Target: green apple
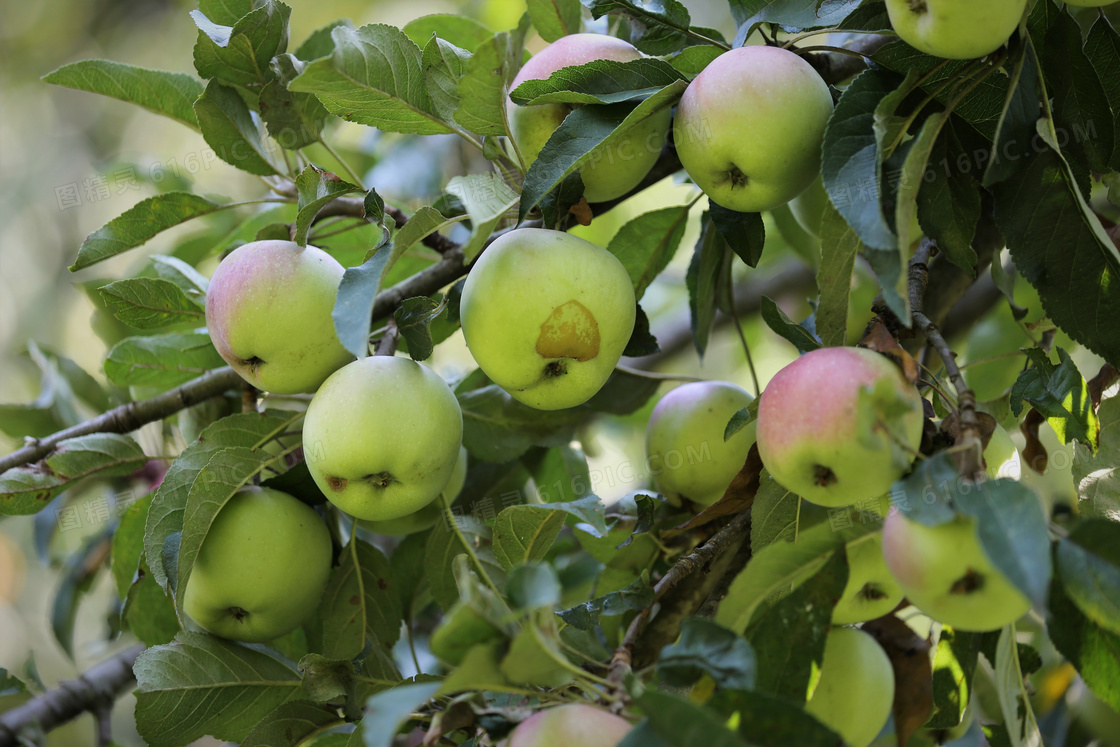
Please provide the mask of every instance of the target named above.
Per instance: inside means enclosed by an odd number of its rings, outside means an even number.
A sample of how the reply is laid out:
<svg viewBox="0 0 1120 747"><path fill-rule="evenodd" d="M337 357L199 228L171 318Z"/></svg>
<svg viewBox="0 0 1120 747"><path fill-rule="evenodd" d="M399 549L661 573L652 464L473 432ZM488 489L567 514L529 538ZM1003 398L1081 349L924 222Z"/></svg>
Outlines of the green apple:
<svg viewBox="0 0 1120 747"><path fill-rule="evenodd" d="M825 209L829 201L828 195L824 188L822 179L818 177L802 192L789 202L789 207L797 222L803 229L814 237L819 238L821 231L821 225Z"/></svg>
<svg viewBox="0 0 1120 747"><path fill-rule="evenodd" d="M569 703L537 712L517 726L508 738L507 747L616 747L630 731L631 725L628 721L604 709L577 703Z"/></svg>
<svg viewBox="0 0 1120 747"><path fill-rule="evenodd" d="M987 401L1003 397L1014 383L1026 362L1026 355L1019 352L1021 348L1034 346L1033 342L1015 319L1008 304L1002 303L972 328L967 335L964 347L964 360L966 364L962 369L966 384L971 388L979 401Z"/></svg>
<svg viewBox="0 0 1120 747"><path fill-rule="evenodd" d="M756 212L774 209L797 196L812 184L819 173L822 141L834 105L827 85L807 61L787 50L768 46L745 46L726 52L715 59L690 83L679 103L674 124L674 142L682 165L697 186L719 205L739 212Z"/></svg>
<svg viewBox="0 0 1120 747"><path fill-rule="evenodd" d="M828 632L818 681L806 706L806 711L840 735L849 747L867 747L883 729L890 715L893 703L895 685L893 668L887 655L877 641L865 632L853 628L837 627Z"/></svg>
<svg viewBox="0 0 1120 747"><path fill-rule="evenodd" d="M213 519L196 557L184 594L183 611L209 632L225 638L249 642L269 641L295 629L314 611L331 572L332 548L328 527L313 509L289 494L267 488L247 487L235 494Z"/></svg>
<svg viewBox="0 0 1120 747"><path fill-rule="evenodd" d="M742 467L755 440L755 425L753 421L725 441L724 434L729 421L736 412L747 407L754 397L742 388L726 381L690 382L677 387L662 397L650 415L646 437L647 460L659 490L671 499L679 501L680 497L686 497L699 506L705 507L719 500Z"/></svg>
<svg viewBox="0 0 1120 747"><path fill-rule="evenodd" d="M471 268L462 293L460 311L463 334L469 350L484 373L517 400L536 409L551 410L581 405L598 392L614 370L632 334L637 309L632 284L625 268L614 255L596 245L563 232L523 227L506 233L491 244Z"/></svg>
<svg viewBox="0 0 1120 747"><path fill-rule="evenodd" d="M832 623L838 625L852 624L874 619L890 613L903 599L903 591L888 569L883 555L881 532L874 532L848 543L845 548L849 567L848 580L842 595L833 610Z"/></svg>
<svg viewBox="0 0 1120 747"><path fill-rule="evenodd" d="M612 146L595 148L591 153L589 162L581 168L580 175L584 185L584 196L591 203L617 199L638 185L658 159L666 141L671 120L671 109L665 108L636 126ZM577 33L560 38L532 57L521 69L511 84L510 90L527 81L547 79L558 70L599 60L608 60L624 62L640 59L644 56L631 44L615 37L591 33ZM507 109L511 133L527 169L535 162L541 150L556 129L573 109L571 104L552 104L519 106L507 99Z"/></svg>
<svg viewBox="0 0 1120 747"><path fill-rule="evenodd" d="M888 567L899 583L909 601L931 618L962 631L991 631L1014 622L1029 610L1030 602L988 558L977 535L975 520L963 516L936 526L926 526L896 511L888 516L883 531L883 552Z"/></svg>
<svg viewBox="0 0 1120 747"><path fill-rule="evenodd" d="M886 0L887 11L893 28L902 40L920 51L933 56L951 59L968 59L982 57L995 51L1005 44L1022 19L1028 0L918 0Z"/></svg>
<svg viewBox="0 0 1120 747"><path fill-rule="evenodd" d="M987 474L993 478L1005 478L1019 480L1021 476L1021 459L1018 451L1009 433L1001 426L997 424L987 445L984 449L983 454Z"/></svg>
<svg viewBox="0 0 1120 747"><path fill-rule="evenodd" d="M818 349L805 354L775 374L761 395L757 423L757 442L761 458L773 478L791 492L822 506L839 507L884 494L908 468L920 444L924 417L922 400L914 385L908 382L894 363L884 355L860 348L834 347Z"/></svg>
<svg viewBox="0 0 1120 747"><path fill-rule="evenodd" d="M359 525L377 534L388 536L401 537L428 529L437 523L443 513L444 501L434 500L418 511L398 518L379 521L358 520ZM442 494L448 505L452 504L458 496L465 482L467 470L467 452L465 447L460 447L460 452L450 479Z"/></svg>
<svg viewBox="0 0 1120 747"><path fill-rule="evenodd" d="M340 509L359 519L383 521L413 514L434 501L447 486L458 462L462 438L462 413L457 400L446 383L433 370L407 359L376 355L350 363L329 377L312 399L303 425L303 446L310 473L323 494Z"/></svg>
<svg viewBox="0 0 1120 747"><path fill-rule="evenodd" d="M338 340L332 315L338 288L345 270L331 255L313 246L302 247L291 241L267 240L241 245L221 261L210 282L206 297L205 317L210 336L217 351L247 382L264 391L280 394L314 392L329 375L353 359Z"/></svg>

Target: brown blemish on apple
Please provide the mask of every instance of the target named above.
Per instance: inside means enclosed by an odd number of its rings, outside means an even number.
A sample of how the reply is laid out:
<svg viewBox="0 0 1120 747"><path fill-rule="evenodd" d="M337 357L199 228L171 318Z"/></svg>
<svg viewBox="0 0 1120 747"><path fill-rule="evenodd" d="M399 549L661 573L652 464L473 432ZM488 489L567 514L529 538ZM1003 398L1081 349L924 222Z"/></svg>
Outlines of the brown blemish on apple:
<svg viewBox="0 0 1120 747"><path fill-rule="evenodd" d="M593 314L582 304L574 299L555 308L546 321L542 324L536 347L538 354L547 359L569 358L582 362L594 359L600 352L600 337L599 326Z"/></svg>
<svg viewBox="0 0 1120 747"><path fill-rule="evenodd" d="M821 465L814 466L814 481L817 486L822 487L827 487L837 482L837 478L834 472L828 467Z"/></svg>
<svg viewBox="0 0 1120 747"><path fill-rule="evenodd" d="M347 485L348 481L344 478L333 476L328 476L326 479L328 485L332 491L339 492L343 490Z"/></svg>
<svg viewBox="0 0 1120 747"><path fill-rule="evenodd" d="M887 594L874 584L869 582L862 587L858 593L859 598L870 601L874 601L883 599L887 597Z"/></svg>
<svg viewBox="0 0 1120 747"><path fill-rule="evenodd" d="M918 15L928 12L928 8L925 0L908 0L908 6L910 11Z"/></svg>

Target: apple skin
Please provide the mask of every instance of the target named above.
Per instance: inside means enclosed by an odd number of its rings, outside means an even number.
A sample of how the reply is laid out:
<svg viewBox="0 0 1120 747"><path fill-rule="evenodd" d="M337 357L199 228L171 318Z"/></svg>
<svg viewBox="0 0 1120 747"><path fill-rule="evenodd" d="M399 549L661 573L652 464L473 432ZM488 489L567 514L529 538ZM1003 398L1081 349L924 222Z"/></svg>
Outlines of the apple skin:
<svg viewBox="0 0 1120 747"><path fill-rule="evenodd" d="M849 577L841 598L833 609L832 623L838 625L852 624L878 618L889 613L901 602L903 595L901 587L891 574L886 564L882 550L882 536L880 532L875 532L846 544L846 551L849 567Z"/></svg>
<svg viewBox="0 0 1120 747"><path fill-rule="evenodd" d="M407 359L376 355L350 363L327 379L312 399L306 413L303 430L303 445L310 473L323 494L339 508L358 519L383 521L413 514L434 501L449 482L459 457L462 438L462 410L447 384L433 370Z"/></svg>
<svg viewBox="0 0 1120 747"><path fill-rule="evenodd" d="M877 641L865 632L853 628L837 627L828 632L818 683L806 706L806 711L844 738L845 743L850 747L868 747L885 726L892 709L895 685L893 668L887 655Z"/></svg>
<svg viewBox="0 0 1120 747"><path fill-rule="evenodd" d="M1005 478L1017 480L1021 478L1022 467L1019 453L1009 433L1001 426L997 425L988 443L983 452L987 474L992 478Z"/></svg>
<svg viewBox="0 0 1120 747"><path fill-rule="evenodd" d="M394 519L379 521L358 520L359 525L377 534L396 537L402 537L428 529L436 524L443 513L443 501L435 500L413 513ZM467 450L461 446L459 455L450 479L442 494L449 505L455 501L465 484L467 468Z"/></svg>
<svg viewBox="0 0 1120 747"><path fill-rule="evenodd" d="M742 388L728 382L707 381L682 384L663 396L651 413L647 429L647 458L659 490L671 499L686 497L699 506L706 507L719 500L742 467L755 440L755 422L749 423L725 442L724 435L727 424L735 413L748 406L754 397Z"/></svg>
<svg viewBox="0 0 1120 747"><path fill-rule="evenodd" d="M888 567L901 586L908 600L929 617L961 631L992 631L1014 622L1029 610L1030 602L988 559L976 534L975 521L963 516L934 527L921 524L896 511L887 517L883 532L883 553Z"/></svg>
<svg viewBox="0 0 1120 747"><path fill-rule="evenodd" d="M681 98L674 123L674 140L679 159L690 177L714 202L729 209L747 213L771 210L793 199L811 185L819 173L823 136L834 105L827 85L810 65L794 53L776 47L748 46L731 50L717 57L692 81Z"/></svg>
<svg viewBox="0 0 1120 747"><path fill-rule="evenodd" d="M1017 28L1025 10L1027 0L987 0L981 3L974 0L923 0L919 3L909 0L886 0L887 10L892 26L901 39L911 46L927 54L948 59L972 59L990 54L1004 45Z"/></svg>
<svg viewBox="0 0 1120 747"><path fill-rule="evenodd" d="M625 737L632 727L628 721L603 709L581 704L567 704L540 711L519 724L510 735L506 747L611 747L616 747Z"/></svg>
<svg viewBox="0 0 1120 747"><path fill-rule="evenodd" d="M635 127L618 143L609 148L596 148L592 152L590 161L582 167L580 173L584 186L584 195L589 203L611 200L622 196L637 186L657 161L666 142L671 120L671 110L666 108ZM511 84L510 91L528 80L545 80L558 70L599 60L626 62L644 57L634 46L618 38L595 33L579 33L562 37L532 57L521 69ZM531 106L518 106L507 98L507 114L512 135L528 169L537 158L541 150L556 129L573 109L569 104L546 104Z"/></svg>
<svg viewBox="0 0 1120 747"><path fill-rule="evenodd" d="M761 396L757 421L757 442L761 458L775 480L790 491L814 503L828 507L839 507L886 493L907 468L921 441L924 416L922 398L891 360L881 354L858 348L821 348L803 355L774 375ZM867 428L867 419L875 415L888 430ZM887 413L860 412L861 399L864 406L871 405ZM861 398L860 391L869 391L869 396ZM899 438L908 449L894 441Z"/></svg>
<svg viewBox="0 0 1120 747"><path fill-rule="evenodd" d="M268 641L294 630L314 611L329 577L332 561L332 546L329 532L324 522L313 509L287 493L261 487L247 487L235 494L215 517L196 557L184 594L183 610L206 630L221 637L248 642Z"/></svg>
<svg viewBox="0 0 1120 747"><path fill-rule="evenodd" d="M217 351L246 381L261 390L278 394L314 392L328 376L354 358L342 345L337 336L332 315L338 288L345 270L332 256L313 246L302 247L290 241L266 240L241 245L222 260L211 279L206 297L205 315L208 330Z"/></svg>
<svg viewBox="0 0 1120 747"><path fill-rule="evenodd" d="M1016 381L1026 362L1026 355L1019 352L1021 348L1034 346L1033 342L1016 321L1007 304L1002 304L969 330L965 343L965 367L961 370L966 383L973 391L979 401L989 401L1006 396L1008 390Z"/></svg>
<svg viewBox="0 0 1120 747"><path fill-rule="evenodd" d="M636 303L631 280L619 259L601 247L564 232L522 227L505 234L492 243L471 268L462 293L460 311L463 334L472 356L486 375L518 401L536 409L553 410L581 405L593 396L609 378L626 347L634 327Z"/></svg>

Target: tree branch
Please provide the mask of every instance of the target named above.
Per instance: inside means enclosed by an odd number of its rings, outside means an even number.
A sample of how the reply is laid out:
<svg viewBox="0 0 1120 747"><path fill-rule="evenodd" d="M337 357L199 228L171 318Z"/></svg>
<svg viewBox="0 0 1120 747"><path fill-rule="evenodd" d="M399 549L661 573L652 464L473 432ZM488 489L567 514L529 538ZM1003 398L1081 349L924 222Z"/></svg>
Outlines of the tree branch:
<svg viewBox="0 0 1120 747"><path fill-rule="evenodd" d="M20 744L19 734L29 727L37 725L46 733L88 711L104 713L135 679L132 668L137 657L144 649L144 645L135 645L92 667L77 678L64 682L33 699L0 715L0 747L15 747Z"/></svg>
<svg viewBox="0 0 1120 747"><path fill-rule="evenodd" d="M364 200L351 197L339 197L326 205L316 214L315 222L330 217L341 216L359 218L365 218ZM459 248L457 243L438 233L434 232L423 238L420 243L444 255ZM406 224L409 218L402 210L386 204L384 210L394 221L396 228L400 229Z"/></svg>
<svg viewBox="0 0 1120 747"><path fill-rule="evenodd" d="M64 440L94 433L128 433L148 423L160 420L190 406L220 395L229 389L239 387L243 380L232 368L224 367L210 371L177 388L147 400L135 401L108 411L90 420L60 431L41 439L28 439L25 446L0 459L0 473L12 468L40 460L48 455Z"/></svg>

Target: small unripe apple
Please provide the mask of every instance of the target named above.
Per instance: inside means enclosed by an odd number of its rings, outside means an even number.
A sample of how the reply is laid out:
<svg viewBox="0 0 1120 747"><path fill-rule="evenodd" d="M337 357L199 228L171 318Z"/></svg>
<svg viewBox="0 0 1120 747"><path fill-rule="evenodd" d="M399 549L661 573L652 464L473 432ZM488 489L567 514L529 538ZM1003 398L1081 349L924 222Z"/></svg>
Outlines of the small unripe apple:
<svg viewBox="0 0 1120 747"><path fill-rule="evenodd" d="M184 594L183 610L202 627L218 636L248 642L268 641L294 630L314 611L329 577L332 558L331 538L326 525L314 510L291 495L267 488L247 487L235 494L222 508L212 522L195 559Z"/></svg>
<svg viewBox="0 0 1120 747"><path fill-rule="evenodd" d="M398 518L379 521L358 520L359 525L375 533L387 536L402 537L428 529L436 524L443 513L443 500L434 500L418 511ZM450 479L442 494L449 506L457 498L465 483L467 470L467 452L465 447L460 447L460 452Z"/></svg>
<svg viewBox="0 0 1120 747"><path fill-rule="evenodd" d="M987 474L993 478L1005 478L1019 480L1021 476L1021 459L1018 451L1010 435L1003 427L997 424L986 447L983 452Z"/></svg>
<svg viewBox="0 0 1120 747"><path fill-rule="evenodd" d="M205 310L207 327L216 350L247 382L264 391L280 394L314 392L329 375L353 359L337 337L332 316L338 289L345 270L334 258L316 247L302 247L291 241L268 240L248 243L237 248L222 260L209 283Z"/></svg>
<svg viewBox="0 0 1120 747"><path fill-rule="evenodd" d="M849 571L848 580L842 595L833 610L832 623L838 625L852 624L874 619L890 613L903 599L903 590L887 568L882 549L882 536L880 532L875 532L848 543L846 549Z"/></svg>
<svg viewBox="0 0 1120 747"><path fill-rule="evenodd" d="M1018 351L1025 347L1033 347L1034 343L1014 318L1007 304L1002 305L984 318L969 331L965 343L965 366L961 369L966 383L971 388L979 401L987 401L1003 397L1014 383L1025 366L1026 356Z"/></svg>
<svg viewBox="0 0 1120 747"><path fill-rule="evenodd" d="M377 355L348 364L325 381L308 406L303 429L303 446L310 474L324 495L340 509L359 519L388 520L412 514L434 501L449 482L457 462L462 441L462 410L447 384L433 370L407 359Z"/></svg>
<svg viewBox="0 0 1120 747"><path fill-rule="evenodd" d="M821 506L839 507L884 494L907 469L920 445L924 416L922 400L915 387L905 379L897 366L886 356L861 348L836 347L817 349L801 356L776 374L761 395L757 423L757 440L760 456L774 479L790 491Z"/></svg>
<svg viewBox="0 0 1120 747"><path fill-rule="evenodd" d="M634 127L617 142L608 147L597 147L591 152L589 162L581 168L580 175L584 185L584 197L591 203L617 199L637 186L656 162L666 141L671 119L671 110L666 108ZM639 59L643 56L634 46L616 37L591 33L579 33L561 37L533 56L521 69L511 84L510 91L526 81L547 79L558 70L599 60L626 62ZM537 158L541 150L556 129L573 109L571 104L550 104L519 106L507 99L507 108L511 133L528 169Z"/></svg>
<svg viewBox="0 0 1120 747"><path fill-rule="evenodd" d="M1023 16L1027 0L912 0L886 0L887 11L893 28L902 40L918 50L934 56L951 59L970 59L984 56L995 51L1005 44L1018 25Z"/></svg>
<svg viewBox="0 0 1120 747"><path fill-rule="evenodd" d="M907 518L902 512L895 512L888 516L883 530L883 552L888 567L901 586L908 600L929 617L961 631L991 631L1014 622L1030 609L1030 601L988 558L977 535L975 521L963 516L936 526L928 526Z"/></svg>
<svg viewBox="0 0 1120 747"><path fill-rule="evenodd" d="M659 490L673 500L685 496L702 508L719 500L742 467L755 440L755 422L748 423L725 442L724 435L729 421L736 412L748 406L754 397L742 388L728 382L709 381L687 383L677 387L662 397L651 413L647 429L647 458Z"/></svg>
<svg viewBox="0 0 1120 747"><path fill-rule="evenodd" d="M695 184L716 203L731 210L750 213L771 210L791 200L810 186L819 173L823 136L834 105L827 85L809 63L791 51L771 46L745 46L726 52L715 59L689 84L680 101L674 123L674 141L680 161Z"/></svg>
<svg viewBox="0 0 1120 747"><path fill-rule="evenodd" d="M465 342L478 365L491 380L520 402L543 411L565 408L585 403L603 386L615 368L633 332L636 310L633 286L624 266L613 254L592 243L563 232L523 227L506 233L491 244L471 268L461 295L460 313Z"/></svg>
<svg viewBox="0 0 1120 747"><path fill-rule="evenodd" d="M581 704L566 704L538 712L518 725L508 738L507 747L616 747L632 728L628 721L603 709Z"/></svg>
<svg viewBox="0 0 1120 747"><path fill-rule="evenodd" d="M867 747L885 726L892 709L895 688L893 668L887 655L877 641L865 632L853 628L837 627L828 632L818 682L806 706L806 711L840 735L849 747Z"/></svg>

